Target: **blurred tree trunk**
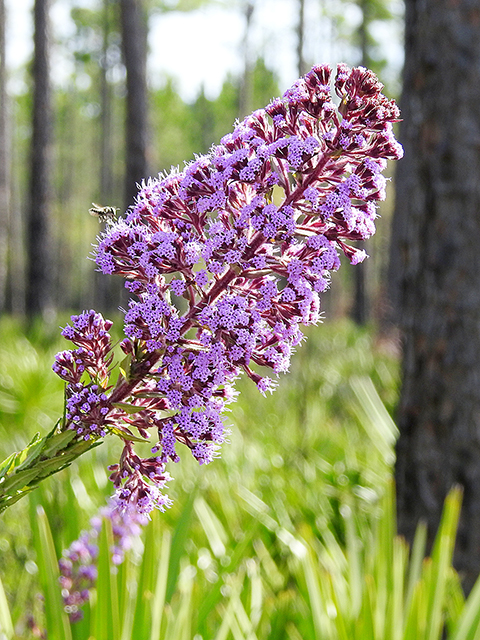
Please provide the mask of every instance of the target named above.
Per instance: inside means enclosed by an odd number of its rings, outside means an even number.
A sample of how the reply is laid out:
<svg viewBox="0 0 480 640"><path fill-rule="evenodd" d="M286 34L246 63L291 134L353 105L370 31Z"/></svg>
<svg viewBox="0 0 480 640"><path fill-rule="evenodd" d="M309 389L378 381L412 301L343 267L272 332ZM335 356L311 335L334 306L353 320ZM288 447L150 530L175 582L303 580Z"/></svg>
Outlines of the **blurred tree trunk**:
<svg viewBox="0 0 480 640"><path fill-rule="evenodd" d="M418 519L427 520L431 540L438 524L445 495L454 483L464 487L464 502L456 553L456 565L465 578L465 586L469 590L480 569L480 153L480 9L477 1L463 0L453 3L446 0L406 0L406 52L403 85L401 138L405 148L405 157L399 164L396 181L396 206L393 225L390 282L394 306L404 336L403 381L398 412L397 478L399 528L411 541Z"/></svg>
<svg viewBox="0 0 480 640"><path fill-rule="evenodd" d="M355 266L353 271L354 287L353 305L350 314L352 319L357 325L362 326L368 322L369 316L369 300L367 284L368 280L368 259ZM358 0L358 6L361 12L361 21L357 31L358 42L360 49L360 64L368 68L372 68L372 59L370 49L369 25L376 18L375 13L372 7L372 0ZM367 249L367 253L373 249L372 245L369 250L364 241L359 241L358 245L360 249Z"/></svg>
<svg viewBox="0 0 480 640"><path fill-rule="evenodd" d="M252 19L255 7L253 0L246 0L243 6L245 21L245 30L242 44L243 72L239 93L238 115L241 120L251 112L253 99L253 68L251 46L251 33Z"/></svg>
<svg viewBox="0 0 480 640"><path fill-rule="evenodd" d="M305 26L305 0L298 0L298 20L296 29L297 41L297 71L298 77L303 76L307 71L304 55Z"/></svg>
<svg viewBox="0 0 480 640"><path fill-rule="evenodd" d="M100 68L100 103L101 107L100 118L100 202L102 206L120 206L124 203L113 203L114 186L113 181L113 165L114 161L113 144L113 130L112 126L113 112L112 88L108 80L108 73L110 69L109 54L109 39L112 31L113 21L111 0L103 0L102 23L103 38ZM109 313L118 309L118 305L121 298L122 284L115 279L107 277L95 270L94 283L95 307L104 313Z"/></svg>
<svg viewBox="0 0 480 640"><path fill-rule="evenodd" d="M51 92L49 72L50 27L49 20L50 0L35 0L34 9L34 55L32 68L33 88L30 193L30 198L27 216L27 292L26 309L29 316L40 314L44 316L52 310L52 264L54 260L51 249L50 211L51 205L51 189L50 185L52 126L51 103Z"/></svg>
<svg viewBox="0 0 480 640"><path fill-rule="evenodd" d="M6 86L6 40L5 35L6 13L4 0L0 0L0 314L5 311L7 272L8 238L10 203L10 147L8 119L9 115L8 108Z"/></svg>
<svg viewBox="0 0 480 640"><path fill-rule="evenodd" d="M121 0L121 25L124 61L126 69L127 98L126 111L126 163L125 186L125 208L133 204L134 198L137 192L136 184L148 176L147 147L148 125L148 107L146 69L147 43L147 23L143 0Z"/></svg>

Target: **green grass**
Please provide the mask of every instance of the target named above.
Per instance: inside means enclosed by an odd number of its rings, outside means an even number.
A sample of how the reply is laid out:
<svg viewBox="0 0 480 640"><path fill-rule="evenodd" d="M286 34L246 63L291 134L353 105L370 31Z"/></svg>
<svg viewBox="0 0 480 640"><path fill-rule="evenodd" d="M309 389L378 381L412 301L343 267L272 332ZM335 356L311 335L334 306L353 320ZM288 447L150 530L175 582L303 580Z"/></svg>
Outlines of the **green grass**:
<svg viewBox="0 0 480 640"><path fill-rule="evenodd" d="M480 587L475 589L466 605L450 562L460 495L451 494L432 559L424 560L424 530L420 528L411 554L396 533L391 479L396 428L390 416L397 396L398 364L367 330L360 330L345 321L316 327L294 357L292 372L282 379L275 394L263 399L247 379L239 382L240 395L229 417L233 428L219 460L201 468L185 452L179 465L171 465L173 507L164 514L156 514L119 569L112 567L108 552L111 534L105 527L100 538L99 580L82 622L69 626L58 609L56 563L62 551L76 538L112 491L105 467L119 455L119 445L112 437L5 512L0 521L0 626L6 638L29 637L25 611L54 638L136 640L255 640L409 640L413 638L441 639L445 625L454 640L478 638ZM31 335L28 341L12 323L0 325L2 368L0 383L0 434L5 455L44 427L35 420L41 411L47 430L61 411L62 386L50 370L53 353L64 346L49 336ZM41 382L43 391L31 399L23 377Z"/></svg>

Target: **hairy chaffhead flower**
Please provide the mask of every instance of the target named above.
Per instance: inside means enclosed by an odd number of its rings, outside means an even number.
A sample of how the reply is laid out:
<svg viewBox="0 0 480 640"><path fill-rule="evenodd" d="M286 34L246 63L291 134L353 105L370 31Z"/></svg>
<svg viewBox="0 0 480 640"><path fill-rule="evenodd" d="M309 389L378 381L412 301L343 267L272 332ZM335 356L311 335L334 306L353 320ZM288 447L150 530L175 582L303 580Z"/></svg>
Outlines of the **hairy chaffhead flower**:
<svg viewBox="0 0 480 640"><path fill-rule="evenodd" d="M339 64L334 85L340 104L333 103L330 90L331 68L317 65L278 99L247 117L206 154L177 170L141 184L136 202L123 219L108 224L98 243L95 260L102 273L122 276L132 296L125 314L125 340L120 344L126 356L117 383L111 387L112 347L108 333L111 323L92 310L75 317L62 333L78 348L58 354L53 368L66 382L66 410L64 428L74 430L76 439L98 439L112 432L125 441L120 461L111 467L119 507L147 514L154 506L164 510L170 500L161 492L168 479L166 462L179 460L179 445L188 448L200 464L212 462L225 438L224 408L235 398L234 382L242 372L252 379L262 394L273 389L276 382L264 373L268 368L275 376L288 370L292 352L303 338L300 327L320 321L320 295L329 287L330 273L340 267L340 251L355 265L367 256L353 244L374 234L377 202L384 199L386 180L382 174L388 160L401 158L403 151L393 135L392 124L400 119L397 105L381 93L383 87L371 71ZM156 435L151 457L142 458L135 453L135 441L151 438L151 431Z"/></svg>
<svg viewBox="0 0 480 640"><path fill-rule="evenodd" d="M113 541L113 547L109 549L113 564L118 565L123 562L125 553L131 548L134 539L139 535L141 526L146 524L148 520L147 516L140 513L132 506L128 509L118 510L115 498L112 498L108 505L100 509L99 513L91 521L91 530L83 531L79 538L72 543L68 549L64 551L59 563L61 593L65 610L72 622L76 622L83 618L82 606L90 599L90 593L97 580L97 561L99 550L97 543L103 520L109 520L112 529Z"/></svg>

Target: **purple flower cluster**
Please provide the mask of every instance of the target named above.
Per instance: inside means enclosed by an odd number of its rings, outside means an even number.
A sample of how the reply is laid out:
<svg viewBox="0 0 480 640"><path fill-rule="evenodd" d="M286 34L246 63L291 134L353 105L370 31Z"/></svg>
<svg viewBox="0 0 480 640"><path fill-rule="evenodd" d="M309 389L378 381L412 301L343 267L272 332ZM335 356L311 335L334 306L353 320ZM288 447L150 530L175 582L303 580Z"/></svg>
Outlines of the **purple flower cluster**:
<svg viewBox="0 0 480 640"><path fill-rule="evenodd" d="M70 429L74 429L78 435L85 440L95 437L104 437L106 433L106 419L109 412L108 396L104 387L108 381L113 358L111 340L108 331L112 325L111 321L103 319L101 315L91 311L72 317L73 325L67 325L61 334L76 345L77 349L64 351L57 354L52 369L67 382L66 391L66 419ZM89 383L81 382L88 374Z"/></svg>
<svg viewBox="0 0 480 640"><path fill-rule="evenodd" d="M334 83L340 106L333 103L330 88L331 68L319 65L264 109L252 113L205 156L197 158L182 170L144 183L126 218L108 226L97 247L96 262L103 273L124 276L128 290L134 295L125 314L125 339L121 346L128 359L128 371L109 396L97 376L91 385L78 388L80 369L89 371L87 357L97 358L99 366L109 367L109 348L85 345L77 340L78 327L68 330L68 337L86 351L61 356L57 364L71 387L67 414L79 434L99 434L119 420L126 445L119 465L111 467L120 503L137 505L142 513L169 503L159 492L167 478L164 467L169 460L178 461L177 444L186 445L200 464L211 462L225 438L224 411L234 397L234 381L242 372L252 379L262 393L273 390L276 383L262 372L266 368L277 374L288 371L291 354L303 337L299 326L318 323L320 315L320 294L329 287L330 273L340 267L339 250L355 265L367 256L351 242L368 238L375 232L376 202L385 198L385 179L382 174L388 160L401 158L403 152L391 129L399 117L398 107L381 93L383 87L371 71L339 65ZM152 458L140 459L133 449L133 431L146 438L152 426L158 435ZM95 313L88 325L103 322Z"/></svg>
<svg viewBox="0 0 480 640"><path fill-rule="evenodd" d="M69 548L63 552L63 557L59 560L60 582L64 607L73 623L83 618L81 608L89 599L91 589L95 586L97 578L97 569L96 564L99 551L97 541L104 520L109 520L112 527L114 543L110 551L113 564L118 565L124 561L125 553L132 545L134 539L139 536L141 528L149 519L132 508L122 511L117 508L116 500L112 499L108 505L100 510L99 515L91 519L92 529L88 532L82 532L81 536L71 544Z"/></svg>
<svg viewBox="0 0 480 640"><path fill-rule="evenodd" d="M59 561L61 591L65 610L72 622L79 621L82 617L81 607L89 600L90 589L96 584L97 574L96 561L98 554L98 546L92 543L92 535L84 531L81 536L71 544L68 550L64 551L63 556Z"/></svg>

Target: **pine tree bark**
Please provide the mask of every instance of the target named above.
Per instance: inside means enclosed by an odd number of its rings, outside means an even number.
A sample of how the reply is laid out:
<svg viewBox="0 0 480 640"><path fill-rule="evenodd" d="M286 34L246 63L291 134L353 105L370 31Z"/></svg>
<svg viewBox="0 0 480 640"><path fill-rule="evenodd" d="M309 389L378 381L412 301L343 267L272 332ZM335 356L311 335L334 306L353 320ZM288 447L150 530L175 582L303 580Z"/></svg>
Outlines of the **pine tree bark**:
<svg viewBox="0 0 480 640"><path fill-rule="evenodd" d="M119 206L124 203L117 203L113 202L114 190L113 165L114 158L113 131L113 96L112 88L108 80L109 64L109 39L111 34L113 20L111 0L103 0L102 23L103 38L102 53L100 68L100 85L99 89L101 110L100 115L100 183L99 187L100 197L100 203L104 206ZM122 284L115 279L105 277L102 273L95 271L94 280L95 308L106 314L117 311L123 291Z"/></svg>
<svg viewBox="0 0 480 640"><path fill-rule="evenodd" d="M297 58L297 72L299 77L303 76L308 71L304 55L305 33L305 0L298 0L298 20L296 28L297 44L296 50Z"/></svg>
<svg viewBox="0 0 480 640"><path fill-rule="evenodd" d="M30 199L27 217L27 292L26 309L29 316L40 314L44 316L50 313L53 307L52 292L52 265L50 209L51 205L51 185L50 180L52 136L52 118L49 53L50 45L50 31L49 16L50 0L35 0L34 9L34 56L32 69L33 77L33 99L31 156Z"/></svg>
<svg viewBox="0 0 480 640"><path fill-rule="evenodd" d="M4 0L0 0L0 314L5 311L6 301L7 270L8 238L10 203L10 176L9 131L8 120L9 116L6 86L6 35L5 31L6 19L6 13Z"/></svg>
<svg viewBox="0 0 480 640"><path fill-rule="evenodd" d="M350 313L351 317L356 324L363 327L367 322L369 318L369 298L367 288L367 284L368 260L365 261L355 266L353 270L354 287L353 294L353 305ZM368 27L370 22L368 12L368 0L359 0L358 5L361 11L362 17L361 22L358 28L358 35L360 43L361 59L361 65L369 68L370 56L368 38ZM364 241L359 241L358 245L361 250L366 248Z"/></svg>
<svg viewBox="0 0 480 640"><path fill-rule="evenodd" d="M127 98L126 113L126 163L125 186L125 207L132 205L137 191L136 184L148 176L147 147L148 125L147 121L148 111L146 68L147 44L147 24L142 0L121 0L121 23L124 60L126 71Z"/></svg>
<svg viewBox="0 0 480 640"><path fill-rule="evenodd" d="M243 73L239 90L238 113L239 119L242 119L252 111L253 95L253 73L252 52L251 41L252 21L255 8L255 3L251 0L247 0L242 6L245 20L245 29L242 43Z"/></svg>
<svg viewBox="0 0 480 640"><path fill-rule="evenodd" d="M393 226L390 280L393 302L404 337L403 382L398 412L399 437L396 470L399 530L411 540L419 518L427 521L431 540L438 525L444 498L453 484L458 483L464 487L464 502L456 552L456 563L469 590L480 569L480 56L480 8L476 0L406 0L406 51L403 86L401 139L405 149L405 157L399 164L396 180L396 207Z"/></svg>

